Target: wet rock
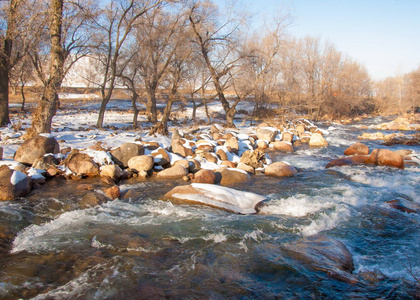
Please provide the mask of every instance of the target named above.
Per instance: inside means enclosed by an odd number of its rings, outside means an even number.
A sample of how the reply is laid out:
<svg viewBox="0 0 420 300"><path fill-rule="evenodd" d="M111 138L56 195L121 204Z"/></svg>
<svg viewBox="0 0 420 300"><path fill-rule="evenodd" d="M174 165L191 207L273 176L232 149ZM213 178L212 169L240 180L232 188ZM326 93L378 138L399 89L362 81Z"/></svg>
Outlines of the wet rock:
<svg viewBox="0 0 420 300"><path fill-rule="evenodd" d="M102 176L101 179L101 181L109 185L114 185L116 184L116 180L113 179L113 178L106 176Z"/></svg>
<svg viewBox="0 0 420 300"><path fill-rule="evenodd" d="M134 172L138 173L142 171L148 172L152 169L154 164L154 160L152 156L148 155L143 155L139 156L135 156L131 158L128 162L128 167Z"/></svg>
<svg viewBox="0 0 420 300"><path fill-rule="evenodd" d="M336 159L328 163L325 167L325 168L329 168L337 166L353 165L364 164L368 162L369 156L363 155L355 155L351 156L342 158Z"/></svg>
<svg viewBox="0 0 420 300"><path fill-rule="evenodd" d="M194 179L191 181L194 183L201 183L214 184L216 181L216 177L215 173L211 170L206 169L202 169L195 173L194 175Z"/></svg>
<svg viewBox="0 0 420 300"><path fill-rule="evenodd" d="M273 142L277 134L277 129L270 127L258 127L256 131L257 136L259 140L264 140L270 143L271 142Z"/></svg>
<svg viewBox="0 0 420 300"><path fill-rule="evenodd" d="M266 161L265 152L261 151L257 149L258 150L248 150L243 153L240 159L240 162L245 164L253 168L254 169L263 167L263 165Z"/></svg>
<svg viewBox="0 0 420 300"><path fill-rule="evenodd" d="M58 143L54 137L50 136L48 137L43 135L39 135L25 141L17 150L13 159L21 163L26 164L32 165L36 159L43 156L48 153L56 154L60 152L60 148Z"/></svg>
<svg viewBox="0 0 420 300"><path fill-rule="evenodd" d="M363 270L358 273L359 277L368 282L372 284L376 284L387 279L387 277L380 271L376 269L374 270Z"/></svg>
<svg viewBox="0 0 420 300"><path fill-rule="evenodd" d="M19 171L13 170L4 164L3 166L0 166L0 201L12 200L18 197L23 196L27 194L31 191L32 185L31 179L25 174Z"/></svg>
<svg viewBox="0 0 420 300"><path fill-rule="evenodd" d="M285 152L294 152L294 148L292 144L288 142L280 141L275 141L270 144L275 150Z"/></svg>
<svg viewBox="0 0 420 300"><path fill-rule="evenodd" d="M166 150L162 148L158 148L158 149L151 152L151 156L152 155L154 159L154 163L161 166L164 166L169 164L171 160L169 154Z"/></svg>
<svg viewBox="0 0 420 300"><path fill-rule="evenodd" d="M420 204L415 203L406 199L400 198L400 197L386 202L390 205L390 206L394 208L403 212L410 213L420 213Z"/></svg>
<svg viewBox="0 0 420 300"><path fill-rule="evenodd" d="M129 159L136 156L144 155L144 149L142 145L134 143L124 143L119 147L111 151L110 152L111 156L113 160L119 167L123 168L127 168Z"/></svg>
<svg viewBox="0 0 420 300"><path fill-rule="evenodd" d="M105 195L100 193L94 192L93 191L88 193L83 196L79 203L79 206L82 208L88 208L103 204L103 203L107 202L107 199Z"/></svg>
<svg viewBox="0 0 420 300"><path fill-rule="evenodd" d="M100 176L103 177L109 177L113 179L114 180L118 180L121 176L121 172L122 172L121 168L117 165L105 165L101 167L100 172Z"/></svg>
<svg viewBox="0 0 420 300"><path fill-rule="evenodd" d="M369 153L369 147L364 144L360 143L355 143L349 147L344 151L344 155L368 155Z"/></svg>
<svg viewBox="0 0 420 300"><path fill-rule="evenodd" d="M246 214L255 213L257 212L256 208L261 201L265 200L265 197L252 193L240 191L231 188L223 187L217 185L194 183L192 185L182 186L178 186L167 193L160 199L164 200L168 200L176 204L200 204L223 209L237 213Z"/></svg>
<svg viewBox="0 0 420 300"><path fill-rule="evenodd" d="M84 153L80 153L74 150L67 157L64 161L65 165L74 173L77 175L86 176L98 176L99 174L99 166L94 162L90 156Z"/></svg>
<svg viewBox="0 0 420 300"><path fill-rule="evenodd" d="M309 141L309 146L312 147L323 147L328 146L328 142L325 139L321 133L316 132L314 133L313 133Z"/></svg>
<svg viewBox="0 0 420 300"><path fill-rule="evenodd" d="M224 167L215 172L216 176L216 183L219 183L224 186L228 186L246 181L250 178L249 174L245 171L231 168Z"/></svg>
<svg viewBox="0 0 420 300"><path fill-rule="evenodd" d="M265 168L265 174L267 175L279 177L289 176L293 176L299 172L294 168L294 167L287 163L283 162L276 162L269 165Z"/></svg>
<svg viewBox="0 0 420 300"><path fill-rule="evenodd" d="M389 166L404 169L404 161L403 157L399 154L387 149L374 149L369 157L367 163L373 164L381 166Z"/></svg>
<svg viewBox="0 0 420 300"><path fill-rule="evenodd" d="M329 276L353 284L358 282L357 278L351 273L354 269L353 259L351 253L343 243L331 237L319 234L316 235L305 237L295 242L289 243L285 247L292 257L298 259L314 269L326 272Z"/></svg>
<svg viewBox="0 0 420 300"><path fill-rule="evenodd" d="M184 157L192 156L194 153L188 140L183 139L174 139L176 140L172 140L171 145L172 151L173 153L183 157L186 158Z"/></svg>
<svg viewBox="0 0 420 300"><path fill-rule="evenodd" d="M117 199L121 196L121 194L120 190L118 186L112 186L104 191L105 195L112 200Z"/></svg>
<svg viewBox="0 0 420 300"><path fill-rule="evenodd" d="M157 179L180 179L187 175L188 175L188 171L181 165L178 165L174 166L159 172L156 176Z"/></svg>

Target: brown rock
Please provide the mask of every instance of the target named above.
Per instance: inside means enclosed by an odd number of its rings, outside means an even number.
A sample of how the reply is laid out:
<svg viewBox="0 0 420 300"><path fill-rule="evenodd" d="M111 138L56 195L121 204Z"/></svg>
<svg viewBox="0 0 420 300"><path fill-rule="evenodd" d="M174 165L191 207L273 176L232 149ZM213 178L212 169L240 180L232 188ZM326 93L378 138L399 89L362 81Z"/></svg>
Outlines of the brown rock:
<svg viewBox="0 0 420 300"><path fill-rule="evenodd" d="M192 156L194 153L188 141L184 139L180 138L172 141L171 144L172 152L183 157Z"/></svg>
<svg viewBox="0 0 420 300"><path fill-rule="evenodd" d="M323 147L328 146L328 143L322 135L321 133L316 132L314 133L313 133L309 141L309 146L312 147Z"/></svg>
<svg viewBox="0 0 420 300"><path fill-rule="evenodd" d="M76 151L72 151L67 157L64 162L67 167L74 173L78 175L87 176L98 176L99 174L99 167L88 155L84 153L80 153Z"/></svg>
<svg viewBox="0 0 420 300"><path fill-rule="evenodd" d="M268 149L268 145L267 141L263 140L258 140L256 143L258 149L263 150Z"/></svg>
<svg viewBox="0 0 420 300"><path fill-rule="evenodd" d="M246 164L242 162L239 162L237 166L238 169L243 170L251 174L254 174L255 173L255 169L253 167Z"/></svg>
<svg viewBox="0 0 420 300"><path fill-rule="evenodd" d="M152 156L148 155L142 155L140 156L135 156L129 159L128 163L127 164L130 169L134 172L138 173L142 171L148 172L153 169L154 163L154 159Z"/></svg>
<svg viewBox="0 0 420 300"><path fill-rule="evenodd" d="M212 143L206 140L200 140L196 142L197 149L202 150L209 151L207 152L212 152L214 151L214 147Z"/></svg>
<svg viewBox="0 0 420 300"><path fill-rule="evenodd" d="M181 165L178 165L174 166L159 172L156 176L157 179L180 179L184 176L188 175L188 171Z"/></svg>
<svg viewBox="0 0 420 300"><path fill-rule="evenodd" d="M381 166L389 166L404 169L404 162L403 157L399 154L387 149L374 149L369 157L367 163L369 163Z"/></svg>
<svg viewBox="0 0 420 300"><path fill-rule="evenodd" d="M158 148L158 149L152 152L151 153L154 159L154 163L161 166L164 166L169 164L171 160L170 159L169 153L164 149L162 148Z"/></svg>
<svg viewBox="0 0 420 300"><path fill-rule="evenodd" d="M232 153L238 154L239 148L239 143L237 138L235 137L231 137L231 138L227 140L224 144L226 147L230 147Z"/></svg>
<svg viewBox="0 0 420 300"><path fill-rule="evenodd" d="M85 208L96 207L94 206L100 205L106 202L107 201L106 196L100 193L94 192L89 192L83 196L79 203L79 205L81 208Z"/></svg>
<svg viewBox="0 0 420 300"><path fill-rule="evenodd" d="M113 200L116 199L118 199L120 196L121 195L119 187L114 185L114 186L111 187L105 190L104 192L107 197Z"/></svg>
<svg viewBox="0 0 420 300"><path fill-rule="evenodd" d="M151 151L158 149L160 146L158 142L143 142L143 146L149 150L153 150Z"/></svg>
<svg viewBox="0 0 420 300"><path fill-rule="evenodd" d="M227 168L222 168L215 172L216 176L216 183L220 180L220 184L224 186L228 186L243 182L248 180L250 177L247 172L241 170L229 168L225 167Z"/></svg>
<svg viewBox="0 0 420 300"><path fill-rule="evenodd" d="M369 147L361 143L355 143L349 147L344 151L344 155L368 155L369 153Z"/></svg>
<svg viewBox="0 0 420 300"><path fill-rule="evenodd" d="M285 142L292 143L293 141L293 137L294 135L290 132L283 132L282 135L282 141Z"/></svg>
<svg viewBox="0 0 420 300"><path fill-rule="evenodd" d="M272 146L275 150L285 152L294 152L294 148L292 144L287 142L281 141L275 141L271 143Z"/></svg>
<svg viewBox="0 0 420 300"><path fill-rule="evenodd" d="M216 155L220 158L220 160L224 161L228 161L228 157L226 153L223 149L219 149L216 151Z"/></svg>
<svg viewBox="0 0 420 300"><path fill-rule="evenodd" d="M126 143L124 144L123 144L119 147L111 151L110 152L112 158L115 163L121 168L127 168L128 166L128 162L132 157L139 156L144 154L144 150L143 146L135 143Z"/></svg>
<svg viewBox="0 0 420 300"><path fill-rule="evenodd" d="M277 129L270 127L258 127L256 132L259 140L264 140L268 142L273 142L277 134Z"/></svg>
<svg viewBox="0 0 420 300"><path fill-rule="evenodd" d="M182 165L185 169L189 170L190 164L189 166L189 161L185 159L180 160L176 161L175 161L173 165L174 166L178 165Z"/></svg>
<svg viewBox="0 0 420 300"><path fill-rule="evenodd" d="M219 165L224 166L226 166L230 168L236 168L237 165L234 163L230 161L221 161L223 162Z"/></svg>
<svg viewBox="0 0 420 300"><path fill-rule="evenodd" d="M101 177L109 177L113 179L114 180L118 180L121 176L121 168L117 165L105 165L101 167L100 174Z"/></svg>
<svg viewBox="0 0 420 300"><path fill-rule="evenodd" d="M213 153L209 153L207 152L205 156L205 159L209 162L213 163L217 163L218 161L218 160L217 156Z"/></svg>
<svg viewBox="0 0 420 300"><path fill-rule="evenodd" d="M309 143L310 139L312 135L310 132L302 132L304 133L299 133L300 141L303 143Z"/></svg>
<svg viewBox="0 0 420 300"><path fill-rule="evenodd" d="M189 172L194 173L195 173L201 169L201 164L198 160L194 159L190 159L188 160L189 162Z"/></svg>
<svg viewBox="0 0 420 300"><path fill-rule="evenodd" d="M248 150L243 153L243 154L240 159L240 162L252 167L254 169L263 167L263 165L265 162L265 152L258 150Z"/></svg>
<svg viewBox="0 0 420 300"><path fill-rule="evenodd" d="M54 137L46 137L42 135L38 135L25 141L17 150L15 154L14 159L15 160L22 163L32 165L35 160L36 159L43 156L48 153L56 154L60 152L60 148L58 143Z"/></svg>
<svg viewBox="0 0 420 300"><path fill-rule="evenodd" d="M338 166L352 165L365 164L369 158L369 156L363 155L355 155L351 156L342 158L336 159L328 163L325 168L328 168Z"/></svg>
<svg viewBox="0 0 420 300"><path fill-rule="evenodd" d="M296 169L292 166L286 163L282 162L275 162L265 168L265 174L268 175L279 177L289 176L293 176L298 173Z"/></svg>
<svg viewBox="0 0 420 300"><path fill-rule="evenodd" d="M18 197L23 196L27 194L31 191L32 186L32 182L30 178L25 174L19 171L13 170L4 164L3 166L0 166L0 201L12 200Z"/></svg>
<svg viewBox="0 0 420 300"><path fill-rule="evenodd" d="M216 176L214 172L211 170L206 169L202 169L195 173L194 175L194 179L191 181L194 183L203 183L214 184L216 180Z"/></svg>

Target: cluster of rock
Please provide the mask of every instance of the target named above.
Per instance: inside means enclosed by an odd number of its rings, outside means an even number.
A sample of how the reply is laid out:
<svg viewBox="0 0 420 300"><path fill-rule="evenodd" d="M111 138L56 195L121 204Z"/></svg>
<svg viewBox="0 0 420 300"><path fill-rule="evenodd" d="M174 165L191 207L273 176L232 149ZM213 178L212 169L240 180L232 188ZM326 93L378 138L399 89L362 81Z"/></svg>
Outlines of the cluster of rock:
<svg viewBox="0 0 420 300"><path fill-rule="evenodd" d="M382 130L396 130L405 131L420 130L420 114L408 114L397 117L394 121L383 123L374 126L375 129Z"/></svg>
<svg viewBox="0 0 420 300"><path fill-rule="evenodd" d="M326 166L326 168L337 166L352 165L365 164L369 164L381 166L387 166L399 168L404 170L405 163L404 158L405 156L408 162L410 158L408 155L412 152L408 150L400 150L394 151L387 149L375 149L369 154L369 148L367 145L360 143L355 143L345 150L344 153L345 157L336 159L330 162Z"/></svg>
<svg viewBox="0 0 420 300"><path fill-rule="evenodd" d="M69 179L100 176L104 182L114 185L121 180L133 177L145 178L152 176L158 179L182 179L196 183L218 184L227 186L247 180L251 174L260 173L275 176L294 176L298 171L286 162L272 162L266 153L267 149L289 152L294 151L294 145L305 143L312 147L320 147L328 145L320 130L307 120L300 120L285 126L270 126L262 123L255 131L248 134L240 134L234 131L225 132L221 126L213 125L210 131L199 131L183 136L174 130L170 147L163 148L158 142L144 142L126 143L114 149L104 149L100 143L83 150L66 148L61 149L56 139L51 135L40 135L25 141L15 153L14 160L20 164L2 167L0 182L0 200L10 200L28 193L31 186L44 183L46 179L58 176L64 176ZM114 188L109 194L117 198L120 193Z"/></svg>

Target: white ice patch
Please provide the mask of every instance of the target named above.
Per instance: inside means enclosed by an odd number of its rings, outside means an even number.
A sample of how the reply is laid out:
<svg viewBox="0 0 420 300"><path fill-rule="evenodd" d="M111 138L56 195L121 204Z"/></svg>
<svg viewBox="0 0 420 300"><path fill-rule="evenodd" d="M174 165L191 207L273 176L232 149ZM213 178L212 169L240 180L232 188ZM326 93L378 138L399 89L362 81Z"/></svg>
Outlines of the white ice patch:
<svg viewBox="0 0 420 300"><path fill-rule="evenodd" d="M27 170L28 176L32 178L33 179L44 179L46 178L42 175L45 173L45 170L43 170L39 169L31 168Z"/></svg>

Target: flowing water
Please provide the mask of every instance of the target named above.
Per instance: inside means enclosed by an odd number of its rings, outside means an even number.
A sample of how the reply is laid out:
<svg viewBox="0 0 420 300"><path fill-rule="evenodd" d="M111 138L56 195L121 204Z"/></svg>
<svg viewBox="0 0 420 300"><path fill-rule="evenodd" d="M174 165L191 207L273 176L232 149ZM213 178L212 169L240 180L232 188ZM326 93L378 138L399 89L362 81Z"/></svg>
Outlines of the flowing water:
<svg viewBox="0 0 420 300"><path fill-rule="evenodd" d="M49 299L126 299L274 299L411 299L419 297L420 290L414 277L420 278L420 214L402 212L389 206L386 201L399 197L420 203L420 167L409 166L404 170L373 166L353 166L324 168L329 161L342 155L345 148L357 141L357 136L363 131L358 124L345 126L335 124L320 126L328 131L329 148L312 149L302 146L294 154L268 153L273 161L287 161L301 171L294 177L278 178L256 175L248 182L233 188L265 195L269 199L259 215L240 215L204 206L173 205L156 199L179 183L129 180L121 185L122 190L135 190L132 198L109 202L95 208L81 209L75 204L84 192L74 189L79 182L51 182L25 199L0 203L0 225L6 240L11 236L12 243L3 242L0 260L0 297L6 299L22 298ZM333 277L323 270L294 257L284 246L303 237L319 233L338 239L349 249L354 259L356 281L348 282ZM420 146L398 146L390 149L411 149L420 154ZM386 148L378 142L366 142L370 148ZM360 124L366 125L383 121L379 119L370 119Z"/></svg>

